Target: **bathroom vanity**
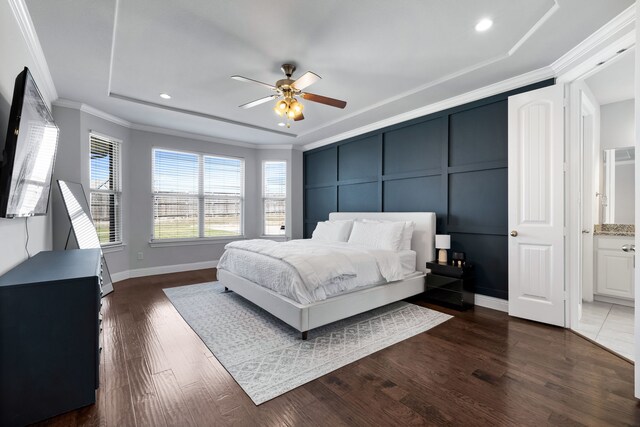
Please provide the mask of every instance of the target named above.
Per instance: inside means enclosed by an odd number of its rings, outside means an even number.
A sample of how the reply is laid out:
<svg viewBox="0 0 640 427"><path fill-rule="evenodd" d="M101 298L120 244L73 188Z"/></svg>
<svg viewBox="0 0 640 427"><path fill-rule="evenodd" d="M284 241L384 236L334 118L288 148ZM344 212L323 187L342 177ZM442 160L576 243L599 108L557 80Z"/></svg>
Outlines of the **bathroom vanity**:
<svg viewBox="0 0 640 427"><path fill-rule="evenodd" d="M634 225L608 224L596 225L594 232L595 240L595 262L595 297L599 300L633 306L634 294L634 252L626 251L623 248L630 248L634 243ZM617 300L609 300L613 297Z"/></svg>

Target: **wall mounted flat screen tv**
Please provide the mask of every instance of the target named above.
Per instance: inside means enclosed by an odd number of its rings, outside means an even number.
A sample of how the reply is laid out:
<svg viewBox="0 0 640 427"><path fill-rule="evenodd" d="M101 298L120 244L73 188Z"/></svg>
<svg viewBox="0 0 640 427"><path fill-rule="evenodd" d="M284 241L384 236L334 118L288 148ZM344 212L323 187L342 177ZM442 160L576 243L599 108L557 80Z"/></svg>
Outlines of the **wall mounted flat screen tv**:
<svg viewBox="0 0 640 427"><path fill-rule="evenodd" d="M36 216L46 214L48 209L52 175L58 142L59 130L29 70L25 68L16 78L6 138L0 170L0 217L7 218Z"/></svg>

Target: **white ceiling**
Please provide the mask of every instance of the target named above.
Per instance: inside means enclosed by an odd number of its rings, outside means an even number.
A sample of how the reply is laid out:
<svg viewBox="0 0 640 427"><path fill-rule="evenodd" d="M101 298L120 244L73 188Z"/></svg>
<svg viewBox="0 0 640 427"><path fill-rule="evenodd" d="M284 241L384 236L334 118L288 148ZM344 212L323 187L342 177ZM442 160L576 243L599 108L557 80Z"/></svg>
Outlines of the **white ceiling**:
<svg viewBox="0 0 640 427"><path fill-rule="evenodd" d="M161 127L256 144L307 144L546 66L551 63L632 4L632 0L586 1L582 0L405 0L401 2L378 1L242 0L229 1L121 0L27 0L27 4L60 97L84 103L137 124ZM307 91L348 101L345 110L305 101L305 121L293 123L291 129L280 128L270 102L245 111L236 106L270 94L267 88L231 80L234 73L269 83L284 77L279 70L281 63L290 61L299 66L294 78L311 69L323 78ZM483 17L493 18L494 26L485 33L476 33L473 25ZM167 91L173 98L165 102L158 94Z"/></svg>
<svg viewBox="0 0 640 427"><path fill-rule="evenodd" d="M635 98L634 88L635 62L635 50L622 53L620 58L615 58L602 65L602 69L590 77L585 80L600 105L603 105Z"/></svg>

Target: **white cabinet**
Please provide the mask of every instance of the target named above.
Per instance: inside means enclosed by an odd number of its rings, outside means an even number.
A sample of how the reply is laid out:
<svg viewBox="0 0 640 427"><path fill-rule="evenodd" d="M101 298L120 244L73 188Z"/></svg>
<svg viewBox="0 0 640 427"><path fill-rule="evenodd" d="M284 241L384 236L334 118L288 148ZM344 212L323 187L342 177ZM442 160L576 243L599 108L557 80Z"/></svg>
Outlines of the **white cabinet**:
<svg viewBox="0 0 640 427"><path fill-rule="evenodd" d="M596 267L597 271L596 290L595 294L604 296L630 299L634 299L634 255L623 251L622 246L626 244L634 244L633 237L621 236L603 236L601 235L597 237L597 260Z"/></svg>

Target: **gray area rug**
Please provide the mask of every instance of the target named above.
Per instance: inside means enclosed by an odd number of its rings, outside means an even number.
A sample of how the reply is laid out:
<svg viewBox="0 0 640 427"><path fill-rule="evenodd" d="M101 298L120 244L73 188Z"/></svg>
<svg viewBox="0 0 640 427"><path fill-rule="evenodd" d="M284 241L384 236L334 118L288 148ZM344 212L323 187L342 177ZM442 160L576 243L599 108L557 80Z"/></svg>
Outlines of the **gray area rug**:
<svg viewBox="0 0 640 427"><path fill-rule="evenodd" d="M308 341L300 340L300 332L233 292L225 292L221 284L215 282L164 289L166 295L182 316L253 401L258 405L372 353L428 330L453 317L446 314L401 301L337 322L309 331Z"/></svg>

